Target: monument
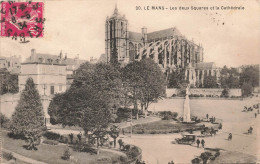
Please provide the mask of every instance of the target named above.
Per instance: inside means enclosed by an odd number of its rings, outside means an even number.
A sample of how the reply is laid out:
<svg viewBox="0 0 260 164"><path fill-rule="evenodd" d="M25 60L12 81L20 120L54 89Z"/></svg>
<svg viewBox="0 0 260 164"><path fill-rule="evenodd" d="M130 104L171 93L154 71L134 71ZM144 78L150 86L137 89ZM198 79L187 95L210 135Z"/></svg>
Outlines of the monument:
<svg viewBox="0 0 260 164"><path fill-rule="evenodd" d="M188 85L186 89L186 97L184 101L183 117L183 122L189 123L190 121L191 123L190 114L190 109L189 100L189 96L190 92L189 91L190 85Z"/></svg>

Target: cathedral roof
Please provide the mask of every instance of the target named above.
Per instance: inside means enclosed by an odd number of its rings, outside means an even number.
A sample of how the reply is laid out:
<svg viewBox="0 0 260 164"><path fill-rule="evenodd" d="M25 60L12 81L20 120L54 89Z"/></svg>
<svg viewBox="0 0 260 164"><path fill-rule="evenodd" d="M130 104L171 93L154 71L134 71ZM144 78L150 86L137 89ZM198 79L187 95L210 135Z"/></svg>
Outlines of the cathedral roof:
<svg viewBox="0 0 260 164"><path fill-rule="evenodd" d="M214 62L202 62L200 63L196 63L196 69L204 69L202 70L208 69L212 69L216 68L216 66Z"/></svg>
<svg viewBox="0 0 260 164"><path fill-rule="evenodd" d="M170 28L158 31L152 32L147 34L147 38L148 42L151 41L163 38L166 38L172 36L182 36L182 35L177 28L173 27L175 28Z"/></svg>
<svg viewBox="0 0 260 164"><path fill-rule="evenodd" d="M132 41L140 41L138 42L142 41L142 34L140 33L134 32L130 32L129 30L129 40Z"/></svg>

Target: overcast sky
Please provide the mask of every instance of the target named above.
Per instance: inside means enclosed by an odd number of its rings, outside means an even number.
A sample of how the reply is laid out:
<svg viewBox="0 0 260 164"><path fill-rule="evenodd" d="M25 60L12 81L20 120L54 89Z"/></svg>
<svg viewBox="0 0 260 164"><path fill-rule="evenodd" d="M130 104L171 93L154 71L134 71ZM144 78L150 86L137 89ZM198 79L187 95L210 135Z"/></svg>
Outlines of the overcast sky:
<svg viewBox="0 0 260 164"><path fill-rule="evenodd" d="M46 53L56 55L62 50L64 54L67 53L69 57L73 57L79 54L80 58L89 60L92 56L98 58L101 54L105 52L105 24L106 16L112 16L116 2L118 7L119 13L124 14L129 23L129 31L141 32L141 27L146 26L149 32L160 30L172 27L177 27L179 31L189 39L202 44L204 48L204 58L205 62L215 61L218 66L228 65L229 66L238 66L244 64L258 64L260 60L260 6L258 0L205 0L201 1L187 0L105 0L82 0L80 1L58 0L56 1L45 1L45 9L44 14L46 19L44 36L43 38L31 39L29 43L25 44L21 44L9 38L1 38L0 44L1 56L5 56L20 55L24 58L30 56L30 49L35 48L38 53ZM173 7L189 7L193 6L198 7L225 6L244 6L245 10L204 10L196 11L192 10L182 11L167 10L159 11L158 10L140 11L136 10L136 6L156 6Z"/></svg>

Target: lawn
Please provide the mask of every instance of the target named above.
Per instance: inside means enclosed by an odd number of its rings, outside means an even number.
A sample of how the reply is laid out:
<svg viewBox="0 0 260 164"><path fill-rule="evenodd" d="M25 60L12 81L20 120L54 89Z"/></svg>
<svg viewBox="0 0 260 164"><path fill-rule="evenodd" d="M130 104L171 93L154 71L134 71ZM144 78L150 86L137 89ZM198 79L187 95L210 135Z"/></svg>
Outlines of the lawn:
<svg viewBox="0 0 260 164"><path fill-rule="evenodd" d="M133 133L138 134L160 134L175 133L181 131L186 131L190 129L197 130L202 128L202 125L200 124L185 124L179 123L173 120L159 120L161 121L157 121L149 123L141 124L133 126ZM126 133L129 133L131 128L129 127L128 127L124 129Z"/></svg>
<svg viewBox="0 0 260 164"><path fill-rule="evenodd" d="M7 135L7 131L2 131L2 147L8 150L30 158L52 164L68 164L71 162L61 159L62 154L63 156L64 150L68 147L65 144L53 145L42 144L38 146L38 150L37 151L31 150L27 150L23 148L23 145L25 145L25 141L20 139L13 139L8 137ZM75 152L70 149L72 153L72 156L74 156L76 160L77 158L79 163L100 163L99 160L103 158L107 158L115 160L119 158L119 155L111 152L103 151L101 150L99 155L94 154L94 155L89 154L91 153L81 152Z"/></svg>
<svg viewBox="0 0 260 164"><path fill-rule="evenodd" d="M210 161L209 163L211 164L228 163L255 163L257 160L255 156L250 155L238 152L225 151L221 151L220 156L215 159L214 161Z"/></svg>

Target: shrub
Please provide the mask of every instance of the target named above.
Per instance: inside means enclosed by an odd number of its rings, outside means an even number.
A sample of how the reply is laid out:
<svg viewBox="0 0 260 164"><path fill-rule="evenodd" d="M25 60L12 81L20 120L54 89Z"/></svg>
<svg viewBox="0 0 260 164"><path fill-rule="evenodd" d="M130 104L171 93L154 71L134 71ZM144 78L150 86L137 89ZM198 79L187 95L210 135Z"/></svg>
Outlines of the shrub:
<svg viewBox="0 0 260 164"><path fill-rule="evenodd" d="M58 141L52 140L44 140L43 143L51 145L58 145Z"/></svg>
<svg viewBox="0 0 260 164"><path fill-rule="evenodd" d="M48 131L46 132L45 132L43 136L50 140L59 140L61 136L60 135L60 134Z"/></svg>
<svg viewBox="0 0 260 164"><path fill-rule="evenodd" d="M66 144L69 142L69 138L66 136L60 136L59 142Z"/></svg>
<svg viewBox="0 0 260 164"><path fill-rule="evenodd" d="M123 142L121 138L120 140L119 138L118 143L120 147L120 150L123 145Z"/></svg>
<svg viewBox="0 0 260 164"><path fill-rule="evenodd" d="M128 158L131 159L133 159L140 155L140 153L139 148L138 148L135 146L134 146L130 148L128 152L127 150L127 154L126 152Z"/></svg>
<svg viewBox="0 0 260 164"><path fill-rule="evenodd" d="M128 158L126 156L122 156L122 154L119 158L119 159L121 163L124 162L122 163L127 162Z"/></svg>
<svg viewBox="0 0 260 164"><path fill-rule="evenodd" d="M68 147L67 150L66 148L62 157L62 159L67 160L69 160L71 155L71 153Z"/></svg>
<svg viewBox="0 0 260 164"><path fill-rule="evenodd" d="M176 97L178 95L174 94L173 93L172 97Z"/></svg>
<svg viewBox="0 0 260 164"><path fill-rule="evenodd" d="M131 146L127 144L127 145L124 146L124 150L127 151L129 150Z"/></svg>
<svg viewBox="0 0 260 164"><path fill-rule="evenodd" d="M0 112L0 116L1 128L7 128L8 129L10 125L10 119Z"/></svg>
<svg viewBox="0 0 260 164"><path fill-rule="evenodd" d="M2 154L4 159L8 161L14 159L15 159L12 154L12 153L3 152L3 154Z"/></svg>
<svg viewBox="0 0 260 164"><path fill-rule="evenodd" d="M102 156L97 159L98 162L107 163L111 163L112 162L111 158L107 157L102 157Z"/></svg>
<svg viewBox="0 0 260 164"><path fill-rule="evenodd" d="M221 94L221 98L222 97L228 98L229 96L230 91L229 88L224 88Z"/></svg>

